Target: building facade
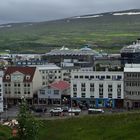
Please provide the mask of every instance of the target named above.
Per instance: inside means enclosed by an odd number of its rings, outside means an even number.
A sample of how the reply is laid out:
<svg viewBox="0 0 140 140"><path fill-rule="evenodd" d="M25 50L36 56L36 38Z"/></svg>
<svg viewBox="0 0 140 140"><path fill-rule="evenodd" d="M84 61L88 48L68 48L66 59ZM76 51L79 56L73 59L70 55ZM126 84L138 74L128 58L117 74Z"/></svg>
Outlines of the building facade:
<svg viewBox="0 0 140 140"><path fill-rule="evenodd" d="M50 84L50 85L43 88L38 91L38 104L56 105L69 104L70 100L70 84L68 82L64 81L57 81Z"/></svg>
<svg viewBox="0 0 140 140"><path fill-rule="evenodd" d="M122 48L120 52L121 54L121 63L124 67L125 64L129 64L134 63L139 64L140 62L140 39L138 39L135 44L135 41L133 44Z"/></svg>
<svg viewBox="0 0 140 140"><path fill-rule="evenodd" d="M0 71L0 113L3 112L4 105L3 102L3 71Z"/></svg>
<svg viewBox="0 0 140 140"><path fill-rule="evenodd" d="M52 63L45 65L40 65L36 67L38 68L40 73L42 77L42 86L44 86L44 87L49 85L51 83L55 81L57 81L61 80L61 68L57 66L54 64L50 64Z"/></svg>
<svg viewBox="0 0 140 140"><path fill-rule="evenodd" d="M124 100L125 98L124 106L127 108L140 108L140 64L126 64L124 68Z"/></svg>
<svg viewBox="0 0 140 140"><path fill-rule="evenodd" d="M71 82L71 95L72 99L76 104L79 103L83 103L87 105L91 104L95 107L116 107L118 108L123 107L123 97L124 99L123 90L123 72L111 72L105 71L101 72L97 71L80 71L76 72L72 72L71 77L72 75Z"/></svg>
<svg viewBox="0 0 140 140"><path fill-rule="evenodd" d="M8 67L6 71L5 72L3 80L4 94L5 104L18 104L19 101L20 103L21 98L25 97L30 104L33 104L34 102L34 96L37 92L42 86L42 79L38 69L35 67Z"/></svg>

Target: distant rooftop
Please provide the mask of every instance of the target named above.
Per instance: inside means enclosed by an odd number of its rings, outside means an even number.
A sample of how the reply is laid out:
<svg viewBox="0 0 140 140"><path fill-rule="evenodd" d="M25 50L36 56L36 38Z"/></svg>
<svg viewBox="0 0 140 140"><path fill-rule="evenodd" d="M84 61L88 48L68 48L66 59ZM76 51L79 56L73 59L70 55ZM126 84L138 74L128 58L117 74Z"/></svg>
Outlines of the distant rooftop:
<svg viewBox="0 0 140 140"><path fill-rule="evenodd" d="M124 71L125 72L140 72L140 64L125 64Z"/></svg>
<svg viewBox="0 0 140 140"><path fill-rule="evenodd" d="M51 64L41 65L37 65L36 67L40 70L51 70L62 69L56 65L52 63Z"/></svg>
<svg viewBox="0 0 140 140"><path fill-rule="evenodd" d="M131 53L140 52L140 40L138 39L136 43L134 43L131 45L123 47L120 52L123 53Z"/></svg>
<svg viewBox="0 0 140 140"><path fill-rule="evenodd" d="M48 53L45 54L48 55L98 55L99 53L94 50L93 50L87 46L82 47L84 48L78 49L71 49L65 48L64 46L60 49L55 49L51 51Z"/></svg>

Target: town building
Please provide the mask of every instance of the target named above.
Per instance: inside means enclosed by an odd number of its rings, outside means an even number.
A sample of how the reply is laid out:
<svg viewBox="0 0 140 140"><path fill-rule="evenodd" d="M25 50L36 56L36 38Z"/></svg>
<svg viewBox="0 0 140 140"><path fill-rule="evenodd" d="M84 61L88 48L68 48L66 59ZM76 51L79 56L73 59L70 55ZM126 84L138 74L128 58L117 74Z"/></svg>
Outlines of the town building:
<svg viewBox="0 0 140 140"><path fill-rule="evenodd" d="M84 47L80 49L69 49L63 46L61 49L58 49L52 50L48 53L46 53L46 54L42 56L42 59L46 60L50 63L54 63L58 65L59 66L61 66L61 63L65 61L66 59L73 63L74 65L75 66L83 66L81 67L86 66L84 67L88 66L88 67L92 65L93 65L94 61L94 58L100 55L99 54L99 53L94 50L91 49L87 46Z"/></svg>
<svg viewBox="0 0 140 140"><path fill-rule="evenodd" d="M0 113L3 112L4 105L3 102L3 71L0 71Z"/></svg>
<svg viewBox="0 0 140 140"><path fill-rule="evenodd" d="M35 67L8 67L5 72L3 79L4 90L4 94L5 104L9 104L7 105L14 104L18 104L20 101L22 97L26 98L28 102L29 103L31 104L36 103L36 99L35 95L36 95L38 90L42 87L42 79L39 70Z"/></svg>
<svg viewBox="0 0 140 140"><path fill-rule="evenodd" d="M49 85L51 83L55 81L57 81L61 80L62 76L61 78L61 68L54 64L50 63L46 65L38 65L36 66L38 69L41 75L42 79L42 83L41 83L44 87Z"/></svg>
<svg viewBox="0 0 140 140"><path fill-rule="evenodd" d="M34 60L19 60L15 62L16 66L28 66L32 65L30 66L35 65L46 65L47 63L47 61L40 60L36 59L38 60L34 59L36 60L32 59Z"/></svg>
<svg viewBox="0 0 140 140"><path fill-rule="evenodd" d="M140 108L140 64L126 64L124 68L124 101L125 99L124 103L124 106L127 108Z"/></svg>
<svg viewBox="0 0 140 140"><path fill-rule="evenodd" d="M131 45L123 47L120 52L121 54L121 63L123 66L128 63L130 64L133 63L138 63L136 64L140 63L140 40L139 38L136 42L135 44L135 42Z"/></svg>
<svg viewBox="0 0 140 140"><path fill-rule="evenodd" d="M45 87L40 89L38 92L38 104L41 105L45 104L50 105L55 105L70 104L70 84L68 82L64 81L58 81L54 82Z"/></svg>
<svg viewBox="0 0 140 140"><path fill-rule="evenodd" d="M91 105L98 108L99 107L114 107L118 108L123 107L123 101L124 97L123 92L123 72L119 72L103 71L83 71L79 70L81 71L71 73L71 93L72 101L76 103L74 104L84 104L88 106Z"/></svg>

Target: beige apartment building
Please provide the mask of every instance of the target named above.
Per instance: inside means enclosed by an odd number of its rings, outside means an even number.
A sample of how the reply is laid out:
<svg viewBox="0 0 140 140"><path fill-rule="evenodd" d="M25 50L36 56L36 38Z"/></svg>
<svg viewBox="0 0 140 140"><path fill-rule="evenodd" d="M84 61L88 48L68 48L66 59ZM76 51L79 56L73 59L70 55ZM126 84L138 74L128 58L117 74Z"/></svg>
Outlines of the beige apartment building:
<svg viewBox="0 0 140 140"><path fill-rule="evenodd" d="M40 89L42 86L42 78L39 71L36 67L8 67L6 71L5 72L3 80L4 89L4 97L6 104L18 104L23 97L27 99L28 103L33 104L35 102L36 98L36 96L35 96L39 88Z"/></svg>

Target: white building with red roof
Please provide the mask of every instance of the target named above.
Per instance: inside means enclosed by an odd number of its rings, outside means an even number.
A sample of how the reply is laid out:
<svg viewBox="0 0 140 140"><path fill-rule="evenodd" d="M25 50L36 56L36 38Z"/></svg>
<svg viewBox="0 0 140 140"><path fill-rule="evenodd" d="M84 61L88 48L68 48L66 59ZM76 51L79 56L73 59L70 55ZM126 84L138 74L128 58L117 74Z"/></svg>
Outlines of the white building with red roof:
<svg viewBox="0 0 140 140"><path fill-rule="evenodd" d="M40 89L42 85L42 78L39 71L36 67L8 67L6 71L5 72L3 79L4 89L4 96L6 104L18 104L22 97L25 97L31 105L32 103L33 105L33 100L34 94L36 94L39 88Z"/></svg>
<svg viewBox="0 0 140 140"><path fill-rule="evenodd" d="M61 104L65 101L63 100L68 98L69 100L70 98L70 83L69 83L66 81L65 81L59 80L61 81L57 81L50 84L50 85L43 88L38 91L38 104L46 104L50 105L55 104Z"/></svg>

